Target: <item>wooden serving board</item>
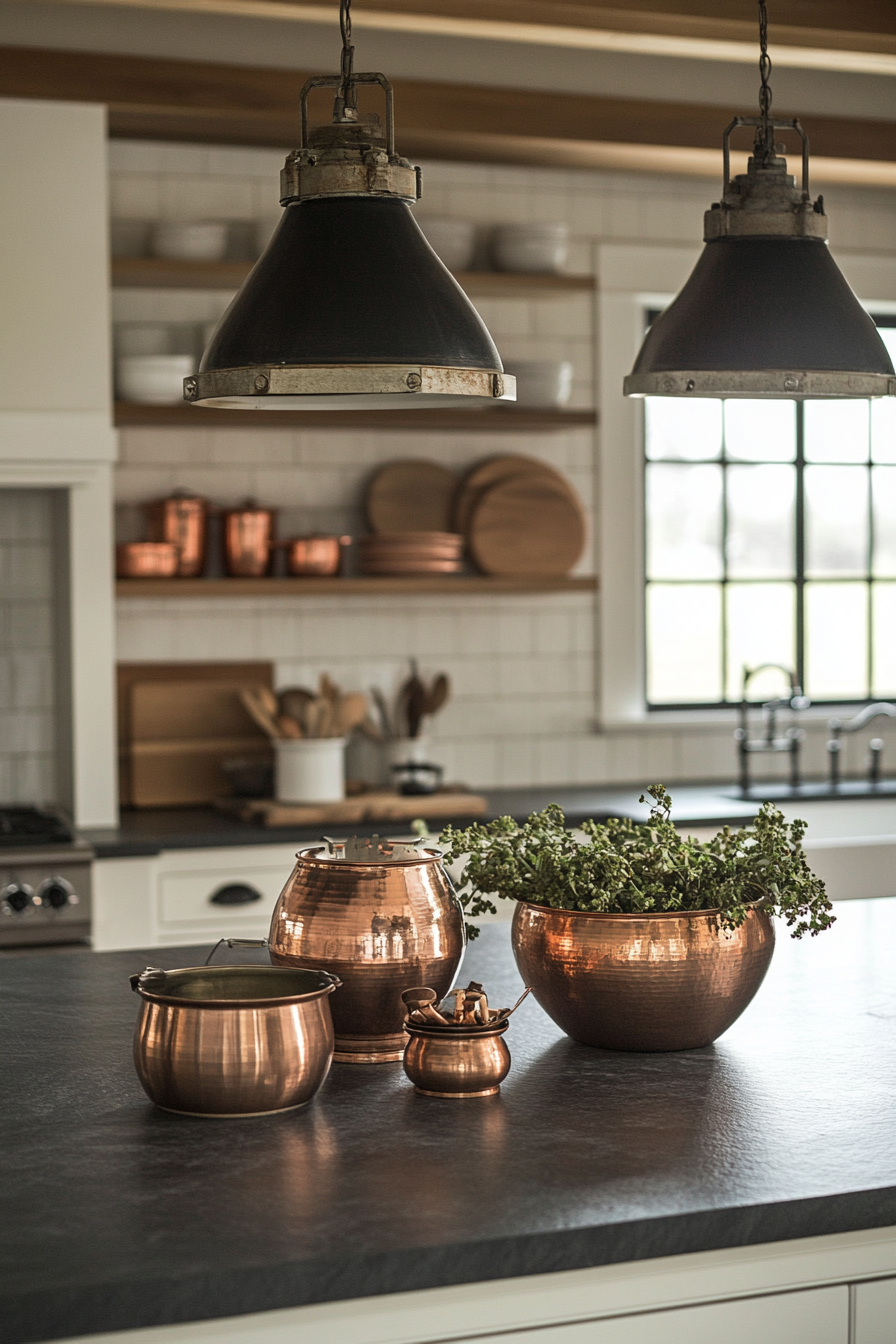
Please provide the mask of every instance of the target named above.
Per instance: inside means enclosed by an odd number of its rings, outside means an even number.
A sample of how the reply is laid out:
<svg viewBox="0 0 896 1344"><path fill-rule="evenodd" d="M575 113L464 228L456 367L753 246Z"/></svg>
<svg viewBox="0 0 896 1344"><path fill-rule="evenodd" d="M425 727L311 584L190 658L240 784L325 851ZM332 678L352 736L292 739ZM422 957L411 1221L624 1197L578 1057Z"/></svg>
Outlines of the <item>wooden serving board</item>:
<svg viewBox="0 0 896 1344"><path fill-rule="evenodd" d="M459 483L457 475L439 463L423 459L403 459L386 464L374 475L367 488L365 502L369 524L375 533L415 532L424 531L451 532L453 504Z"/></svg>
<svg viewBox="0 0 896 1344"><path fill-rule="evenodd" d="M441 791L430 795L407 796L385 791L364 794L337 802L317 804L295 804L263 799L253 800L221 799L218 804L221 809L236 813L242 820L268 827L323 825L355 825L363 823L406 822L422 817L429 821L484 815L488 809L487 798L473 793Z"/></svg>
<svg viewBox="0 0 896 1344"><path fill-rule="evenodd" d="M540 475L510 477L490 487L477 503L469 527L470 550L477 566L489 575L566 575L580 558L585 543L586 523L582 507L569 491L550 484Z"/></svg>
<svg viewBox="0 0 896 1344"><path fill-rule="evenodd" d="M455 500L454 513L454 527L457 532L467 535L474 511L486 490L492 486L509 478L534 474L540 476L545 482L568 492L572 498L576 499L573 488L563 475L542 460L520 454L496 455L475 465L464 478Z"/></svg>

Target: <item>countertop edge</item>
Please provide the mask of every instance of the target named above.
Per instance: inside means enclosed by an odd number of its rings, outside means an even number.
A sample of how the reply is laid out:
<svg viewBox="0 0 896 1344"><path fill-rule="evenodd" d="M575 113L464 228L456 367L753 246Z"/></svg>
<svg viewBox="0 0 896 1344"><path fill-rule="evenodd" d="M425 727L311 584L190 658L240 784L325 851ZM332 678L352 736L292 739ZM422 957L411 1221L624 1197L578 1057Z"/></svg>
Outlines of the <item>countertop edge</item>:
<svg viewBox="0 0 896 1344"><path fill-rule="evenodd" d="M265 1311L588 1268L896 1225L896 1185L777 1203L719 1209L463 1244L315 1262L277 1264L194 1274L184 1279L125 1279L0 1296L0 1309L4 1322L4 1344L28 1344L106 1332L240 1316Z"/></svg>

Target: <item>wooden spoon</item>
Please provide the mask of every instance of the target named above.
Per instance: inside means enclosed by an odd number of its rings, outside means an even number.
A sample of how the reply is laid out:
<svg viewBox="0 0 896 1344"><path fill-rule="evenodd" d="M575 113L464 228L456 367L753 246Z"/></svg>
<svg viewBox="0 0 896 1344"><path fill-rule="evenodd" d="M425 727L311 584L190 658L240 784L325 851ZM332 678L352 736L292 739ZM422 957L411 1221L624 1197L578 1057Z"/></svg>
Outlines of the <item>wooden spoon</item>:
<svg viewBox="0 0 896 1344"><path fill-rule="evenodd" d="M336 705L336 735L345 736L354 729L361 726L366 721L368 708L366 696L361 693L352 693L340 697Z"/></svg>
<svg viewBox="0 0 896 1344"><path fill-rule="evenodd" d="M257 697L257 687L242 687L239 692L241 702L256 724L273 740L279 740L283 735L276 720L268 711Z"/></svg>

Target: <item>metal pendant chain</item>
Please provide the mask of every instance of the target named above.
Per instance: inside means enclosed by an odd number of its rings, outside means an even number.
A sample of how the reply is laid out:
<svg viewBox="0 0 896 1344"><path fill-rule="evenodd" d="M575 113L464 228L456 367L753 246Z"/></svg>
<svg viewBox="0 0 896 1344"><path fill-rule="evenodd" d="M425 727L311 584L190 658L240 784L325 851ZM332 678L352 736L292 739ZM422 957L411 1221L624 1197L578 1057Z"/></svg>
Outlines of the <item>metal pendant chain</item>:
<svg viewBox="0 0 896 1344"><path fill-rule="evenodd" d="M768 54L768 18L765 0L759 0L759 21L760 53L759 68L761 79L759 98L759 105L762 124L757 131L755 151L764 162L775 155L774 129L770 122L770 112L772 101L772 94L769 79L773 65Z"/></svg>
<svg viewBox="0 0 896 1344"><path fill-rule="evenodd" d="M354 48L351 42L352 31L351 26L351 0L340 0L340 25L343 46L341 64L341 82L336 95L334 114L334 121L355 121L357 117L357 90L353 77Z"/></svg>

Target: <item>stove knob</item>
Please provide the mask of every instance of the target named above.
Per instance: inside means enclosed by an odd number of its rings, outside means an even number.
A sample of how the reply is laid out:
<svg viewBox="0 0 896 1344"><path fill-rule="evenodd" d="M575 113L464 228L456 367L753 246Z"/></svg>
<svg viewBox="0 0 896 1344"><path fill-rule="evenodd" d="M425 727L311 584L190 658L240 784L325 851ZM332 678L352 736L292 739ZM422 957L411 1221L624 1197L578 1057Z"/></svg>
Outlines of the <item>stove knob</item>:
<svg viewBox="0 0 896 1344"><path fill-rule="evenodd" d="M71 885L65 878L54 876L45 880L38 889L38 900L54 909L60 909L69 904L77 904L77 898Z"/></svg>
<svg viewBox="0 0 896 1344"><path fill-rule="evenodd" d="M0 904L9 912L19 914L23 913L33 901L34 895L32 888L22 882L12 882L0 892Z"/></svg>

